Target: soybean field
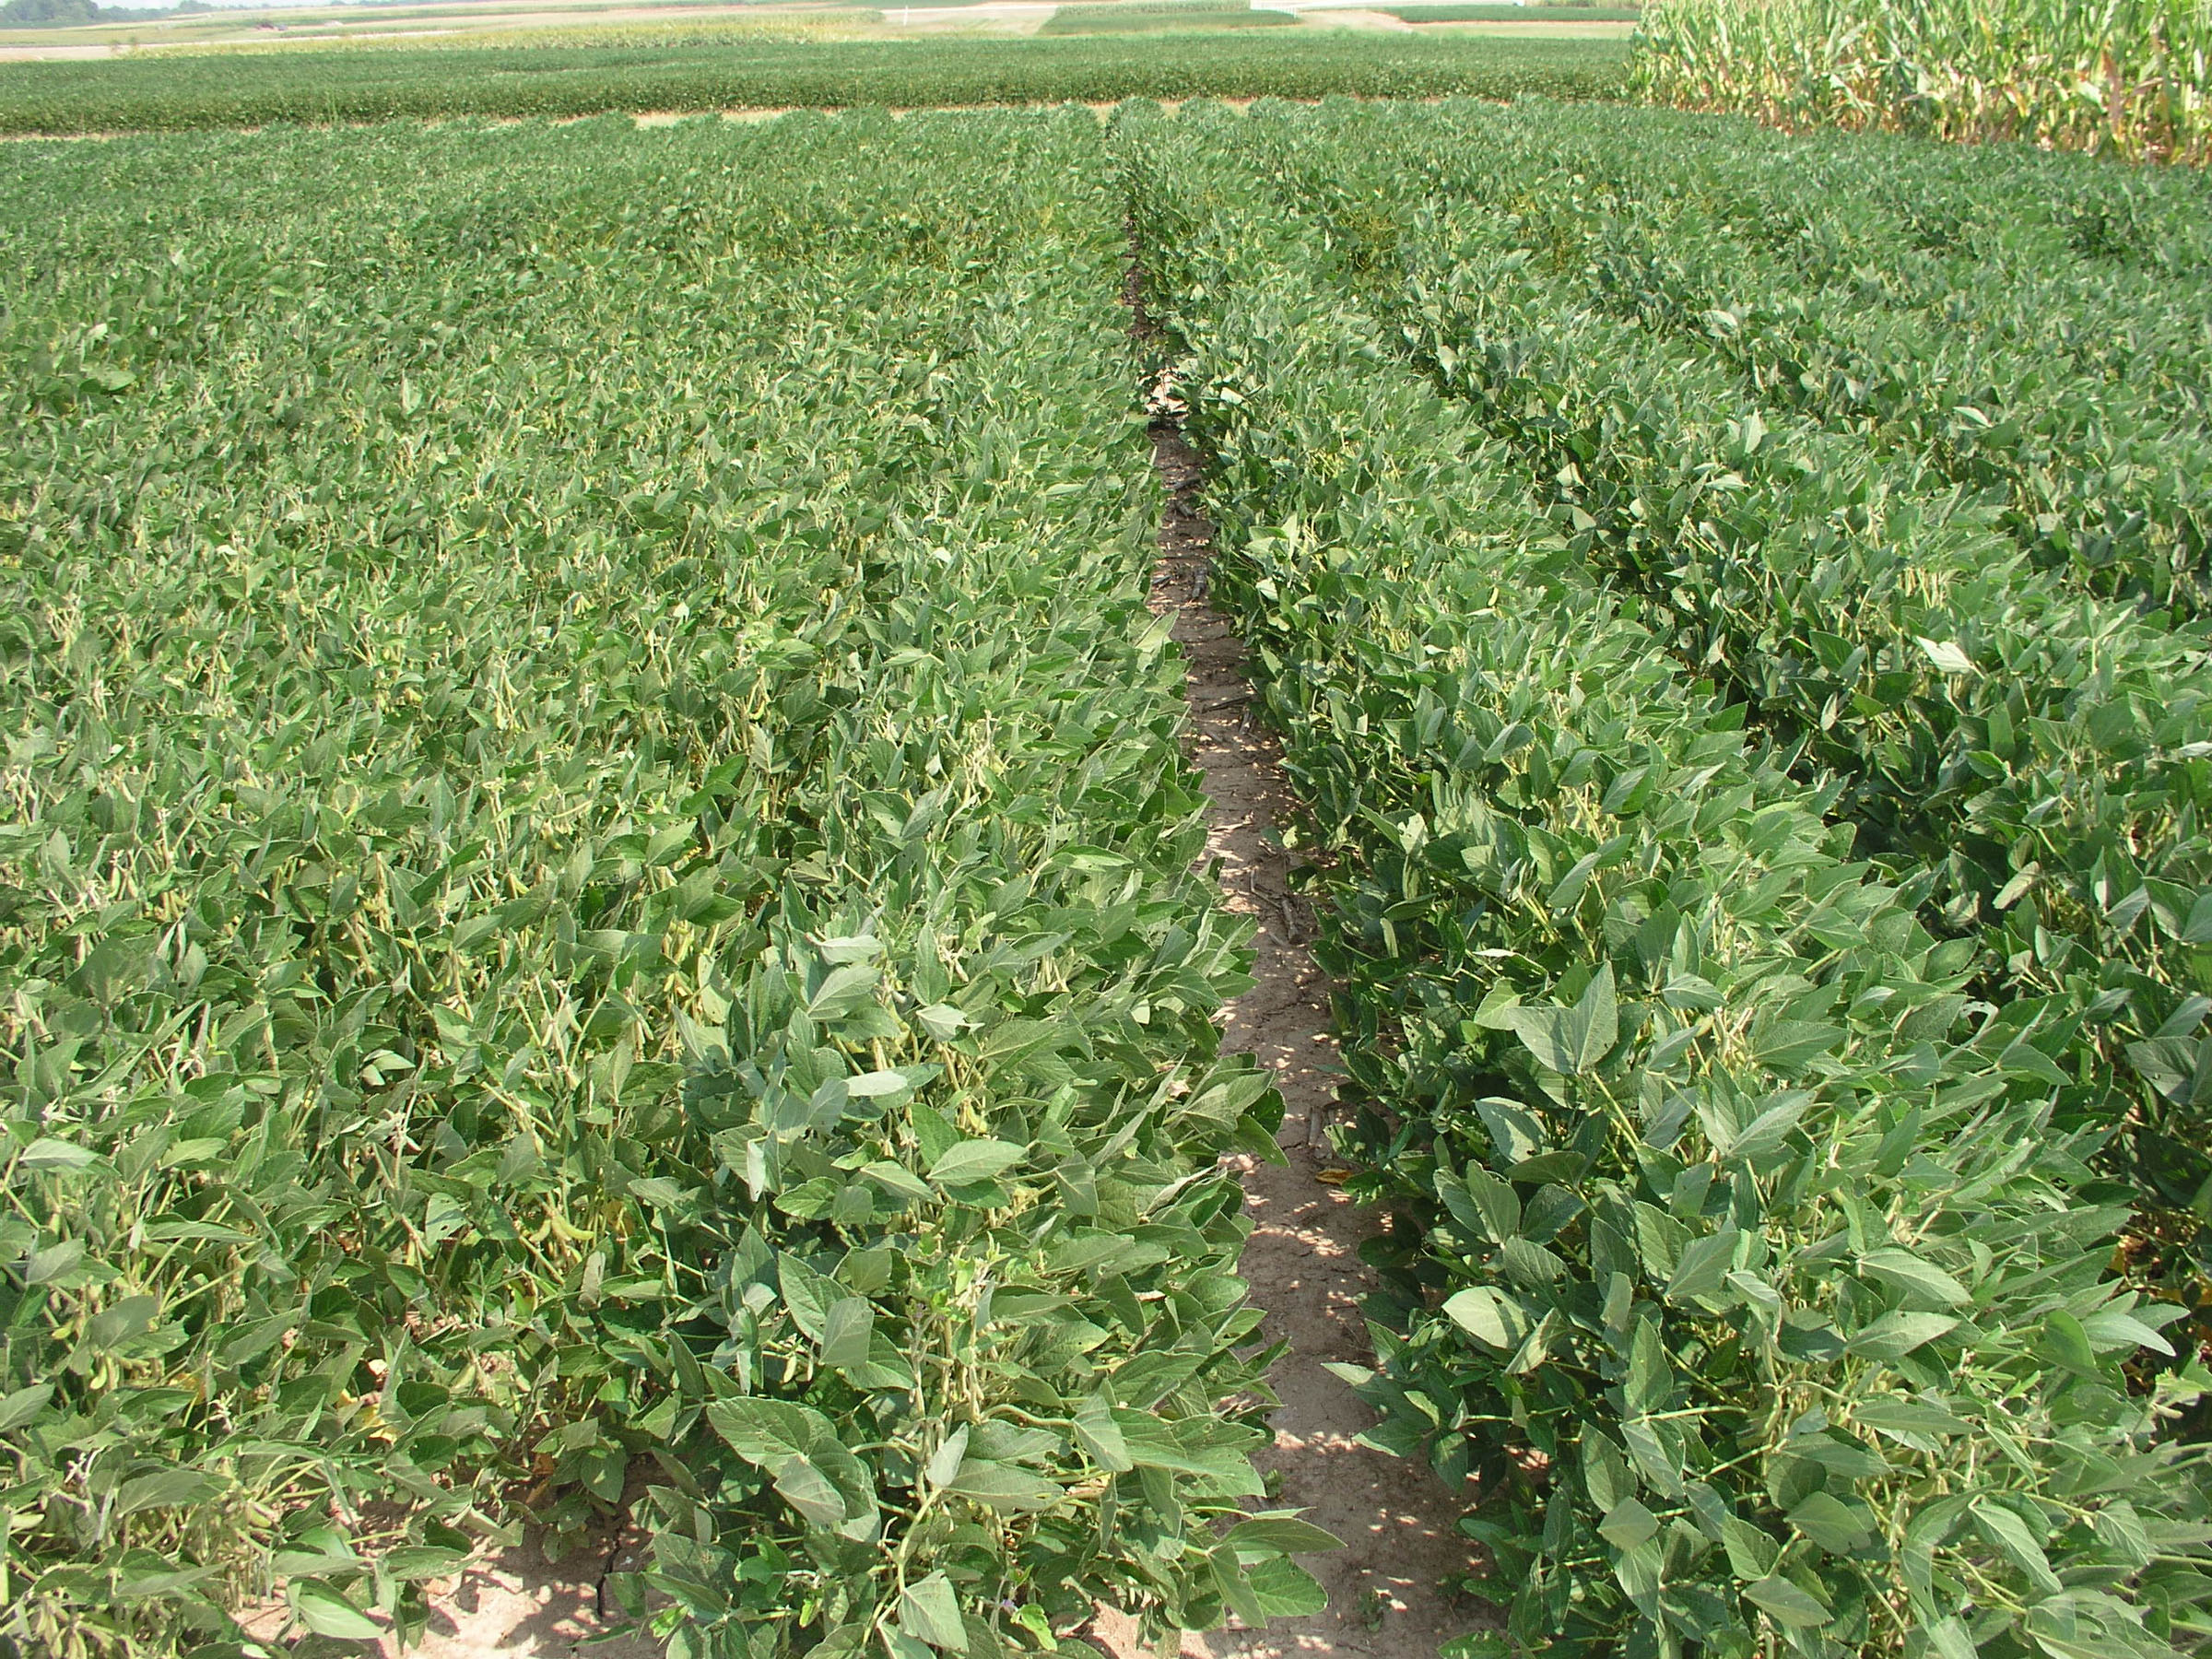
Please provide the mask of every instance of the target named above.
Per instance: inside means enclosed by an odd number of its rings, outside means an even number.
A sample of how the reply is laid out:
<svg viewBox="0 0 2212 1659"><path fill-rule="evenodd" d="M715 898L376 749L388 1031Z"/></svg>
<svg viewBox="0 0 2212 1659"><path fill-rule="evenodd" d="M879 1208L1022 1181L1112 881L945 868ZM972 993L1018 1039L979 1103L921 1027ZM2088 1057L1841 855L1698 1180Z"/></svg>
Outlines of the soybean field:
<svg viewBox="0 0 2212 1659"><path fill-rule="evenodd" d="M1076 9L1064 26L1096 29L1107 16L1126 32L1022 39L941 37L820 41L751 38L518 45L353 42L340 49L148 53L101 60L9 65L0 76L0 134L56 135L373 122L394 118L563 118L611 112L1112 102L1125 99L1253 98L1618 97L1627 90L1627 42L1611 40L1427 38L1248 27L1177 34L1170 42L1140 32L1182 24L1276 19L1288 14L1123 4Z"/></svg>
<svg viewBox="0 0 2212 1659"><path fill-rule="evenodd" d="M2195 171L1531 97L693 119L291 126L9 144L0 200L0 691L7 746L0 886L0 1643L23 1653L245 1659L420 1639L437 1592L501 1539L635 1529L608 1610L687 1659L1082 1655L1101 1606L1149 1637L1315 1617L1328 1535L1263 1477L1277 1348L1236 1265L1252 1228L1238 1161L1284 1158L1274 1076L1220 1037L1254 955L1209 865L1171 618L1147 606L1165 503L1147 422L1175 418L1197 450L1215 605L1234 621L1291 787L1344 1056L1332 1155L1371 1219L1362 1355L1331 1367L1371 1407L1368 1444L1430 1469L1480 1554L1444 1654L2006 1658L2193 1653L2212 1641L2212 1473L2202 1447L2212 1309L2212 634L2211 192ZM1265 54L1288 29L1202 44Z"/></svg>
<svg viewBox="0 0 2212 1659"><path fill-rule="evenodd" d="M1367 1192L1392 1218L1376 1247L1397 1288L1359 1384L1384 1418L1375 1436L1491 1493L1470 1524L1495 1552L1494 1595L1519 1652L2116 1653L2196 1646L2204 1465L2168 1414L2199 1393L2206 1124L2197 1097L2208 929L2200 560L2190 507L2207 314L2183 268L2206 221L2201 174L2124 173L2075 158L1767 135L1735 124L1629 111L1457 106L1131 118L1124 140L1149 271L1189 359L1191 421L1213 456L1221 584L1244 622L1336 902L1330 947Z"/></svg>
<svg viewBox="0 0 2212 1659"><path fill-rule="evenodd" d="M641 140L631 124L137 142L24 152L11 225L6 546L14 827L7 831L9 1627L29 1653L224 1640L226 1608L276 1571L300 1627L340 1639L422 1619L417 1583L458 1560L517 1474L557 1529L651 1479L656 1590L684 1609L699 1653L910 1641L1043 1643L1118 1579L1175 1619L1216 1618L1223 1595L1297 1599L1290 1522L1213 1523L1259 1487L1242 1454L1260 1431L1217 1406L1256 1385L1233 1264L1245 1223L1216 1153L1268 1131L1266 1078L1218 1054L1207 1012L1238 981L1239 934L1190 868L1197 803L1175 747L1177 679L1140 602L1156 507L1119 301L1125 241L1095 118L1073 114L710 125Z"/></svg>

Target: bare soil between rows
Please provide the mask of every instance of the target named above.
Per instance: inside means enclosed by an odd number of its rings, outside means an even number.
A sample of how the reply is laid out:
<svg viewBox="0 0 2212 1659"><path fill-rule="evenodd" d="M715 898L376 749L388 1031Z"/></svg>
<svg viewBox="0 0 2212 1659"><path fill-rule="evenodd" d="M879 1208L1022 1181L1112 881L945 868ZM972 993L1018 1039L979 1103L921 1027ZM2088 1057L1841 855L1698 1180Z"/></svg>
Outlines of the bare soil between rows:
<svg viewBox="0 0 2212 1659"><path fill-rule="evenodd" d="M1265 1507L1295 1508L1344 1541L1345 1548L1302 1559L1328 1593L1328 1607L1318 1615L1182 1637L1182 1655L1272 1659L1294 1653L1355 1653L1374 1659L1433 1659L1441 1642L1483 1620L1445 1587L1475 1567L1473 1548L1455 1525L1472 1503L1426 1467L1359 1443L1377 1417L1326 1365L1372 1359L1359 1305L1378 1282L1357 1251L1375 1222L1340 1191L1325 1139L1339 1076L1329 981L1312 958L1312 913L1289 881L1293 862L1279 836L1298 810L1280 770L1278 744L1258 721L1243 641L1206 600L1215 530L1202 514L1200 460L1182 435L1172 384L1164 370L1154 397L1154 459L1168 498L1149 605L1156 614L1176 613L1173 635L1186 662L1187 745L1209 803L1206 858L1217 866L1226 908L1255 920L1253 988L1227 1006L1226 1047L1253 1053L1272 1073L1286 1103L1282 1165L1233 1157L1254 1227L1239 1267L1265 1319L1262 1337L1288 1345L1269 1380L1282 1405L1268 1418L1275 1441L1255 1461L1280 1484ZM1100 1618L1093 1637L1115 1659L1145 1659L1134 1621L1111 1612ZM1130 291L1139 341L1158 345L1134 270Z"/></svg>

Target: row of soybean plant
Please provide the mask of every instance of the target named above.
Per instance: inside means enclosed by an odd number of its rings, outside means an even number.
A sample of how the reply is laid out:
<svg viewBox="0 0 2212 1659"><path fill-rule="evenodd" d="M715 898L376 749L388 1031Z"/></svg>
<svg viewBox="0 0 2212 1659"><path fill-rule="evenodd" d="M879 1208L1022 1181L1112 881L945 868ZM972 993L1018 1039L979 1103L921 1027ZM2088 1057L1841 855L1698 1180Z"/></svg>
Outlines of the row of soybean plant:
<svg viewBox="0 0 2212 1659"><path fill-rule="evenodd" d="M1504 442L1479 408L1400 360L1350 284L1336 231L1284 208L1283 157L1307 136L1377 147L1434 114L1187 108L1174 120L1128 112L1116 140L1156 310L1176 337L1223 547L1219 586L1241 614L1291 771L1335 873L1325 962L1344 982L1339 1002L1366 1193L1390 1209L1375 1367L1354 1376L1386 1419L1371 1439L1485 1481L1486 1507L1464 1524L1495 1554L1494 1595L1522 1651L1650 1653L2138 1653L2192 1641L2205 1627L2203 1464L2156 1441L2161 1393L2141 1394L2127 1370L2180 1312L2114 1285L2106 1268L2126 1211L2092 1169L2104 1128L2067 1122L2070 1079L2026 1031L1990 1020L1972 940L1936 937L1922 918L1939 873L1905 857L1867 863L1835 819L1842 786L1800 781L1794 750L1745 729L1744 709L1683 657L1672 616L1623 590L1614 547L1551 513L1562 461ZM1511 293L1512 262L1479 271Z"/></svg>
<svg viewBox="0 0 2212 1659"><path fill-rule="evenodd" d="M1929 926L1974 948L1973 995L1996 1006L1976 1041L2044 1068L2068 1123L2129 1126L2124 1153L2151 1210L2145 1241L2183 1294L2200 1278L2208 1123L2204 994L2212 979L2212 756L2199 730L2212 678L2199 624L2097 594L2071 565L2049 571L2006 527L2018 498L1970 487L1919 438L1886 442L1775 393L1789 378L1746 375L1726 333L1656 325L1593 246L1555 253L1547 210L1521 211L1471 179L1511 150L1533 154L1527 178L1569 182L1546 168L1547 137L1573 154L1589 128L1572 112L1536 108L1503 113L1462 109L1432 125L1330 115L1269 128L1277 185L1364 226L1341 270L1372 298L1397 346L1535 469L1559 531L1656 607L1678 657L1741 703L1808 782L1834 778L1861 851L1930 875L1920 906ZM2129 564L2145 586L2165 561L2197 584L2204 555L2182 534ZM1385 187L1377 173L1391 151L1429 159ZM1961 337L2006 333L1967 313L1949 323ZM1786 142L1739 125L1733 136L1753 149ZM2144 522L2167 510L2146 499L2127 512ZM1817 210L1822 169L1812 169L1805 193ZM1686 246L1705 236L1684 212ZM1632 123L1596 148L1633 138Z"/></svg>
<svg viewBox="0 0 2212 1659"><path fill-rule="evenodd" d="M1247 1226L1220 1151L1265 1146L1279 1106L1250 1063L1219 1060L1211 1014L1246 978L1246 930L1194 875L1201 803L1175 744L1180 680L1142 601L1158 504L1116 302L1124 234L1094 121L1080 112L634 129L631 124L301 132L18 147L2 209L0 628L9 808L0 832L0 1644L30 1653L241 1653L241 1610L276 1600L297 1629L347 1640L424 1630L425 1588L532 1520L571 1542L619 1510L649 1533L646 1567L617 1590L688 1654L1051 1651L1105 1595L1174 1626L1311 1606L1313 1588L1283 1557L1314 1530L1246 1514L1260 1371L1235 1263Z"/></svg>
<svg viewBox="0 0 2212 1659"><path fill-rule="evenodd" d="M1578 289L1587 308L1712 346L1759 398L1854 435L1990 500L2003 528L2048 567L2072 571L2098 590L2201 611L2212 527L2206 398L2212 395L2212 337L2194 276L2212 241L2212 197L2195 171L2151 173L2034 153L1968 152L1899 140L1774 138L1735 123L1634 112L1528 108L1496 122L1475 121L1449 151L1420 144L1421 193L1503 213L1543 267Z"/></svg>

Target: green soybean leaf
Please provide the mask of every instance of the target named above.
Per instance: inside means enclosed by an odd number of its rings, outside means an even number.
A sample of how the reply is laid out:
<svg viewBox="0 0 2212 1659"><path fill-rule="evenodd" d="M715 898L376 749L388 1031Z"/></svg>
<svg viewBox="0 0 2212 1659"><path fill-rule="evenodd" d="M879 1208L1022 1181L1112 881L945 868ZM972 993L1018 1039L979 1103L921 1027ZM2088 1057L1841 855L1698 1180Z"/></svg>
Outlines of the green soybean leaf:
<svg viewBox="0 0 2212 1659"><path fill-rule="evenodd" d="M1498 1299L1490 1290L1482 1287L1468 1287L1455 1293L1443 1303L1443 1312L1459 1326L1489 1347L1502 1350L1513 1346L1514 1339L1510 1333Z"/></svg>
<svg viewBox="0 0 2212 1659"><path fill-rule="evenodd" d="M856 1075L844 1080L848 1095L853 1098L876 1099L900 1094L913 1087L904 1072L897 1070L877 1070Z"/></svg>
<svg viewBox="0 0 2212 1659"><path fill-rule="evenodd" d="M1859 1258L1859 1265L1866 1273L1919 1299L1946 1305L1959 1305L1971 1300L1971 1292L1951 1275L1901 1248L1886 1247L1868 1251Z"/></svg>
<svg viewBox="0 0 2212 1659"><path fill-rule="evenodd" d="M1066 1495L1058 1484L1016 1465L970 1457L944 1489L971 1499L994 1511L1016 1513L1052 1509L1062 1502Z"/></svg>
<svg viewBox="0 0 2212 1659"><path fill-rule="evenodd" d="M2057 1594L2063 1589L2041 1546L2018 1513L1994 1500L1976 1499L1970 1507L1974 1524L1991 1543L2019 1567L2043 1594Z"/></svg>
<svg viewBox="0 0 2212 1659"><path fill-rule="evenodd" d="M1758 1527L1732 1514L1722 1522L1722 1539L1734 1576L1747 1583L1763 1580L1771 1573L1780 1553L1780 1547L1772 1537Z"/></svg>
<svg viewBox="0 0 2212 1659"><path fill-rule="evenodd" d="M41 1384L20 1389L0 1397L0 1433L15 1429L35 1418L52 1398L54 1390L51 1384Z"/></svg>
<svg viewBox="0 0 2212 1659"><path fill-rule="evenodd" d="M104 1161L95 1152L71 1142L51 1137L44 1137L32 1141L19 1155L18 1167L25 1171L40 1173L76 1171L90 1168Z"/></svg>
<svg viewBox="0 0 2212 1659"><path fill-rule="evenodd" d="M1658 1520L1647 1507L1635 1498L1628 1497L1616 1503L1604 1516L1597 1527L1599 1534L1617 1549L1625 1554L1657 1537L1660 1529Z"/></svg>
<svg viewBox="0 0 2212 1659"><path fill-rule="evenodd" d="M2044 1317L2037 1344L2038 1351L2061 1367L2084 1377L2096 1376L2100 1369L2091 1344L2081 1322L2063 1310L2053 1310Z"/></svg>
<svg viewBox="0 0 2212 1659"><path fill-rule="evenodd" d="M1669 1301L1681 1301L1712 1295L1723 1288L1727 1272L1742 1237L1735 1229L1722 1229L1714 1233L1692 1240L1685 1247L1665 1292Z"/></svg>
<svg viewBox="0 0 2212 1659"><path fill-rule="evenodd" d="M867 1364L874 1324L874 1310L865 1298L842 1298L832 1304L828 1311L821 1337L821 1362L827 1367L841 1369Z"/></svg>
<svg viewBox="0 0 2212 1659"><path fill-rule="evenodd" d="M2138 1568L2149 1565L2157 1551L2149 1532L2134 1505L2125 1499L2115 1499L2100 1507L2092 1517L2092 1525L2098 1536L2129 1564Z"/></svg>
<svg viewBox="0 0 2212 1659"><path fill-rule="evenodd" d="M865 1165L860 1172L897 1197L912 1201L931 1199L934 1195L929 1185L900 1165L886 1160L877 1160Z"/></svg>
<svg viewBox="0 0 2212 1659"><path fill-rule="evenodd" d="M67 1276L83 1262L87 1254L85 1244L69 1239L35 1250L24 1261L19 1270L24 1284L28 1287L54 1282Z"/></svg>
<svg viewBox="0 0 2212 1659"><path fill-rule="evenodd" d="M1267 1619L1312 1617L1324 1611L1327 1605L1326 1592L1314 1576L1285 1556L1277 1556L1252 1563L1246 1570L1246 1579L1258 1611Z"/></svg>
<svg viewBox="0 0 2212 1659"><path fill-rule="evenodd" d="M1512 1184L1477 1165L1468 1168L1463 1182L1480 1218L1487 1235L1493 1242L1501 1243L1519 1235L1522 1213L1521 1205Z"/></svg>
<svg viewBox="0 0 2212 1659"><path fill-rule="evenodd" d="M227 1483L212 1475L192 1470L175 1469L140 1477L125 1482L115 1493L113 1512L119 1517L151 1509L191 1505L222 1493Z"/></svg>
<svg viewBox="0 0 2212 1659"><path fill-rule="evenodd" d="M1601 965L1581 999L1572 1006L1520 1007L1511 1011L1512 1026L1521 1041L1538 1062L1552 1071L1573 1075L1594 1065L1618 1041L1618 1011L1612 966L1609 961Z"/></svg>
<svg viewBox="0 0 2212 1659"><path fill-rule="evenodd" d="M1954 1317L1934 1313L1893 1311L1880 1316L1845 1343L1847 1351L1887 1359L1899 1359L1958 1328L1960 1322Z"/></svg>
<svg viewBox="0 0 2212 1659"><path fill-rule="evenodd" d="M1111 1471L1123 1472L1134 1467L1125 1440L1107 1401L1092 1396L1081 1401L1071 1421L1072 1431L1078 1443L1100 1465Z"/></svg>
<svg viewBox="0 0 2212 1659"><path fill-rule="evenodd" d="M418 1582L454 1575L464 1569L471 1558L471 1551L439 1546L403 1546L385 1552L377 1563L390 1577L404 1583Z"/></svg>
<svg viewBox="0 0 2212 1659"><path fill-rule="evenodd" d="M942 1042L952 1042L964 1030L973 1028L978 1022L955 1006L941 1003L928 1006L917 1010L915 1018L930 1036Z"/></svg>
<svg viewBox="0 0 2212 1659"><path fill-rule="evenodd" d="M315 1634L348 1641L380 1641L386 1633L383 1628L369 1618L336 1588L314 1580L298 1580L289 1588L293 1612L300 1624Z"/></svg>
<svg viewBox="0 0 2212 1659"><path fill-rule="evenodd" d="M1877 1399L1864 1402L1854 1408L1853 1416L1859 1424L1894 1437L1909 1436L1939 1439L1972 1431L1970 1425L1948 1411L1916 1401Z"/></svg>
<svg viewBox="0 0 2212 1659"><path fill-rule="evenodd" d="M932 1161L927 1176L930 1182L940 1187L970 1184L991 1180L1028 1157L1027 1148L992 1138L958 1141Z"/></svg>
<svg viewBox="0 0 2212 1659"><path fill-rule="evenodd" d="M945 1572L940 1569L902 1588L898 1606L898 1618L903 1630L939 1650L964 1653L968 1650L968 1638L957 1594Z"/></svg>
<svg viewBox="0 0 2212 1659"><path fill-rule="evenodd" d="M1965 674L1973 671L1972 660L1955 643L1919 637L1917 641L1927 660L1940 671L1948 674Z"/></svg>
<svg viewBox="0 0 2212 1659"><path fill-rule="evenodd" d="M1777 1575L1771 1575L1746 1585L1742 1594L1755 1606L1786 1629L1815 1629L1826 1624L1831 1617L1829 1608L1789 1579Z"/></svg>
<svg viewBox="0 0 2212 1659"><path fill-rule="evenodd" d="M127 1603L175 1596L214 1577L219 1569L210 1566L167 1571L136 1571L138 1564L152 1558L152 1552L133 1550L125 1559L129 1566L115 1579L112 1594L116 1601Z"/></svg>
<svg viewBox="0 0 2212 1659"><path fill-rule="evenodd" d="M1830 1554L1848 1554L1867 1541L1872 1535L1872 1515L1854 1503L1848 1503L1823 1490L1808 1494L1788 1512L1790 1526Z"/></svg>
<svg viewBox="0 0 2212 1659"><path fill-rule="evenodd" d="M735 1452L771 1475L776 1490L811 1523L852 1538L865 1541L874 1537L878 1518L873 1478L839 1440L829 1419L812 1408L795 1403L749 1397L716 1399L706 1407L707 1421Z"/></svg>
<svg viewBox="0 0 2212 1659"><path fill-rule="evenodd" d="M929 1459L925 1467L926 1477L932 1488L940 1488L949 1484L957 1476L965 1457L971 1436L970 1429L963 1425L946 1437Z"/></svg>
<svg viewBox="0 0 2212 1659"><path fill-rule="evenodd" d="M1223 1544L1242 1558L1255 1561L1267 1556L1319 1553L1343 1547L1342 1540L1324 1529L1288 1514L1262 1516L1235 1524L1223 1536Z"/></svg>
<svg viewBox="0 0 2212 1659"><path fill-rule="evenodd" d="M874 1001L876 988L881 978L881 969L858 962L833 968L806 1004L806 1013L818 1021L833 1022L843 1019L865 1004Z"/></svg>
<svg viewBox="0 0 2212 1659"><path fill-rule="evenodd" d="M1599 1430L1589 1429L1581 1437L1585 1488L1591 1501L1602 1514L1634 1494L1634 1477L1624 1454L1608 1436Z"/></svg>

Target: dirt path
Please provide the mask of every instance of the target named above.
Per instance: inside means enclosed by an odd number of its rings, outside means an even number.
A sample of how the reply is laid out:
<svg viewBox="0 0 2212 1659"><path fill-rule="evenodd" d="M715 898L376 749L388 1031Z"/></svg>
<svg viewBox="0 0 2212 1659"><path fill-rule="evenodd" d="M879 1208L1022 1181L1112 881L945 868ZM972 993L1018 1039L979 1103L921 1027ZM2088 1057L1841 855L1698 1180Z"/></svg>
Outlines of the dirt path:
<svg viewBox="0 0 2212 1659"><path fill-rule="evenodd" d="M1477 21L1426 23L1419 25L1419 32L1446 35L1469 34L1497 39L1628 39L1634 34L1639 25L1627 21L1586 20L1532 20L1524 23L1509 21Z"/></svg>
<svg viewBox="0 0 2212 1659"><path fill-rule="evenodd" d="M1331 28L1388 32L1415 33L1414 25L1391 14L1365 9L1323 8L1299 12L1298 18L1300 25L1306 28Z"/></svg>
<svg viewBox="0 0 2212 1659"><path fill-rule="evenodd" d="M1150 605L1180 613L1173 635L1185 655L1191 754L1210 802L1207 857L1218 859L1227 908L1257 919L1255 987L1229 1006L1225 1035L1229 1049L1252 1051L1273 1070L1288 1108L1281 1135L1287 1165L1235 1158L1255 1226L1239 1267L1265 1319L1263 1336L1289 1345L1269 1379L1283 1404L1271 1418L1276 1441L1256 1461L1281 1477L1272 1507L1295 1507L1344 1541L1346 1548L1302 1560L1329 1592L1329 1607L1318 1616L1183 1637L1183 1655L1270 1659L1293 1653L1359 1653L1373 1659L1433 1659L1441 1641L1477 1624L1479 1612L1447 1596L1441 1585L1472 1566L1471 1549L1453 1524L1469 1505L1422 1465L1356 1443L1376 1417L1325 1365L1371 1358L1358 1305L1377 1282L1356 1251L1370 1223L1330 1181L1321 1133L1334 1103L1336 1051L1331 1027L1328 983L1303 942L1313 935L1310 911L1288 888L1288 859L1276 833L1295 809L1279 771L1277 745L1254 718L1242 642L1205 600L1214 533L1198 510L1199 461L1182 435L1172 388L1164 376L1155 398L1154 457L1170 497ZM1114 1659L1141 1659L1147 1652L1129 1619L1102 1615L1094 1632ZM1150 328L1137 306L1139 338Z"/></svg>
<svg viewBox="0 0 2212 1659"><path fill-rule="evenodd" d="M822 0L818 8L736 4L457 11L444 8L421 15L445 20L426 28L346 28L377 21L373 16L331 13L302 19L288 12L286 24L259 27L270 19L246 20L220 32L179 32L166 36L163 24L96 26L98 34L73 29L66 40L0 40L0 62L99 60L179 49L240 46L323 48L346 42L432 41L525 30L653 27L672 29L701 22L733 22L732 41L774 37L777 22L830 13L845 0ZM880 26L849 17L852 38L883 38L880 29L943 32L970 27L980 32L1030 33L1057 9L1058 0L987 0L967 6L886 6Z"/></svg>

